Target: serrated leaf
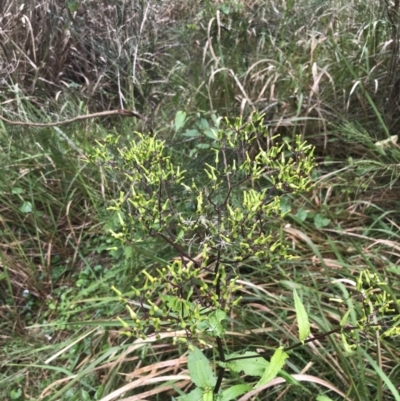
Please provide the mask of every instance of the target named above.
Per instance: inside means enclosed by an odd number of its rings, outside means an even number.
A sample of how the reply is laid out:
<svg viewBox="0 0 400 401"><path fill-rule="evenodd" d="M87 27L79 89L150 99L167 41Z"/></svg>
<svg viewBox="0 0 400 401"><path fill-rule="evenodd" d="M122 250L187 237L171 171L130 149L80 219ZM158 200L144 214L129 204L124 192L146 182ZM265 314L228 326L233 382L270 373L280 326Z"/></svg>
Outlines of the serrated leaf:
<svg viewBox="0 0 400 401"><path fill-rule="evenodd" d="M289 357L287 353L284 352L282 346L275 351L275 352L271 359L270 363L264 372L261 378L254 388L260 387L274 379L285 364L285 360Z"/></svg>
<svg viewBox="0 0 400 401"><path fill-rule="evenodd" d="M214 387L216 383L216 377L211 368L208 359L204 355L199 348L193 346L193 350L189 351L188 362L188 367L190 376L192 381L197 387L204 388Z"/></svg>
<svg viewBox="0 0 400 401"><path fill-rule="evenodd" d="M186 121L186 112L182 111L178 111L176 114L175 119L175 131L178 132L184 125Z"/></svg>
<svg viewBox="0 0 400 401"><path fill-rule="evenodd" d="M235 385L222 392L222 396L221 394L220 399L222 401L230 401L235 399L239 396L246 393L252 390L252 387L248 385L244 384L238 384L240 385Z"/></svg>
<svg viewBox="0 0 400 401"><path fill-rule="evenodd" d="M306 311L304 305L301 300L297 293L296 289L294 289L293 294L295 306L297 322L299 329L299 339L304 345L304 340L309 336L310 332L310 325L307 312Z"/></svg>

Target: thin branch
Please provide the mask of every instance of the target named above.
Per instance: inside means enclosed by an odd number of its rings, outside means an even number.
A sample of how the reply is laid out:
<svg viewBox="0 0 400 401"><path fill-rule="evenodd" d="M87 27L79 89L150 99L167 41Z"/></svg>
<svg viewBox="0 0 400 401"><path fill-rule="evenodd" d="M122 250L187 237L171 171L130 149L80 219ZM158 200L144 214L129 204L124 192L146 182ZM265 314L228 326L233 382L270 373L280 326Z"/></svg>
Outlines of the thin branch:
<svg viewBox="0 0 400 401"><path fill-rule="evenodd" d="M50 127L68 124L78 121L87 119L92 118L109 116L114 115L119 115L125 117L135 117L144 121L147 121L146 117L142 116L142 115L135 111L124 109L118 109L120 110L115 110L99 112L85 115L81 115L67 120L55 122L47 123L38 123L18 121L13 121L6 118L0 115L0 120L10 125L26 126L31 127Z"/></svg>

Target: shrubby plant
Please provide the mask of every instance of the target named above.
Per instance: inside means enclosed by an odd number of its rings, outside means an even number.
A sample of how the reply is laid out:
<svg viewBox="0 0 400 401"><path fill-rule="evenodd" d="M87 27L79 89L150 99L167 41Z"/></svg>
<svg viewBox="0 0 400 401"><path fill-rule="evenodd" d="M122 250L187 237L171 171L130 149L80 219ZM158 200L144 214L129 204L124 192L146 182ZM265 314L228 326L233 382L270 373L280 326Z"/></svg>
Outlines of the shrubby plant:
<svg viewBox="0 0 400 401"><path fill-rule="evenodd" d="M312 146L306 143L299 136L292 140L270 136L262 116L253 115L251 121L245 122L239 118L232 122L215 118L213 127L186 131L183 135L198 140L196 154L206 147L207 156L200 170L188 171L182 161L176 160L164 141L154 135L137 133L137 139L124 146L119 144L120 139L110 136L93 151L91 160L126 176L130 185L109 208L118 222L110 232L118 247L124 248L124 254L154 252L142 246L151 238L155 238L169 245L176 256L166 264L161 261L155 270L143 269L132 281L133 292L128 296L113 288L125 305L130 318L119 318L125 335L145 338L151 335L158 336L163 332L176 332L176 341L188 343L190 351L188 365L192 381L198 387L189 394L181 396L181 400L191 401L219 399L227 401L251 390L251 386L239 384L221 392L222 377L226 369L260 377L256 389L281 374L287 382L298 383L282 370L288 351L309 341L310 328L306 311L296 291L293 295L299 329L299 343L286 349L278 347L269 363L260 355L254 352L225 354L223 343L227 314L240 303L240 286L237 282L242 264L257 264L269 269L279 260L293 258L282 237L278 222L286 213L281 204L282 195L308 191L311 187L310 173L315 166ZM368 316L375 313L379 301L371 302L372 291L363 298L372 309L360 319L360 326L347 325L347 313L339 328L323 335L341 332L345 348L351 353L350 332L359 329L368 329L376 326ZM194 344L205 344L211 337L215 340L219 355L218 375L213 372L206 357ZM181 131L185 124L186 114L178 111L175 121L175 132ZM365 275L358 281L371 283L370 276Z"/></svg>
<svg viewBox="0 0 400 401"><path fill-rule="evenodd" d="M126 147L118 148L118 138L108 138L105 144L99 146L94 156L107 166L124 174L132 185L108 208L118 216L119 227L110 233L123 246L138 250L140 244L150 237L160 238L174 249L178 256L167 266L161 266L156 272L142 271L142 276L138 281L144 284L135 288L137 297L143 297L149 306L146 314L148 320L142 319L131 328L136 335L146 335L150 323L156 333L161 330L179 327L188 330L188 336L203 331L202 324L209 319L210 314L218 310L227 312L240 301L231 295L240 288L235 283L238 276L238 268L243 261L254 260L268 268L278 259L291 257L273 220L284 215L280 206L281 195L285 193L295 193L308 190L311 184L309 174L314 166L313 148L297 137L293 145L287 139L269 138L276 143L267 150L260 149L252 158L250 152L256 141L269 136L261 116L255 116L252 122L246 123L239 119L232 123L226 122L226 127L210 130L214 138L210 151L212 159L205 162L203 170L196 172L196 176L187 172L185 168L172 160L163 142L154 136L137 133L138 140ZM118 151L113 156L108 150L110 145ZM155 302L160 299L162 303L157 306Z"/></svg>

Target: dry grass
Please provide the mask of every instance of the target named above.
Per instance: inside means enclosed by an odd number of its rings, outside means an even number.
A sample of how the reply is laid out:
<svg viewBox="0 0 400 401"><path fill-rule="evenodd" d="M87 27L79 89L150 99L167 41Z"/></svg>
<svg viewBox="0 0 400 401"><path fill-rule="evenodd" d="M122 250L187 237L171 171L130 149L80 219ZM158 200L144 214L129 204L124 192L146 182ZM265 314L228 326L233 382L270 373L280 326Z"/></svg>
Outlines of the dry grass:
<svg viewBox="0 0 400 401"><path fill-rule="evenodd" d="M285 9L285 3L268 6L256 3L231 2L229 9L210 2L194 7L188 2L160 2L148 1L141 3L84 1L80 4L45 0L39 4L7 0L3 5L0 22L4 78L1 84L8 111L21 114L20 101L27 100L46 115L62 112L68 102L82 101L90 112L115 108L136 108L154 119L157 127L174 112L171 108L173 98L176 109L185 105L186 110L208 109L219 114L238 113L247 115L255 109L266 113L268 122L274 130L288 130L324 132L326 147L329 123L339 122L343 113L372 126L378 120L382 134L386 131L385 119L394 130L395 82L397 50L390 43L397 29L381 16L382 12L395 13L393 8L384 9L371 0L366 7L347 2L297 3L295 9ZM386 69L390 63L390 78Z"/></svg>

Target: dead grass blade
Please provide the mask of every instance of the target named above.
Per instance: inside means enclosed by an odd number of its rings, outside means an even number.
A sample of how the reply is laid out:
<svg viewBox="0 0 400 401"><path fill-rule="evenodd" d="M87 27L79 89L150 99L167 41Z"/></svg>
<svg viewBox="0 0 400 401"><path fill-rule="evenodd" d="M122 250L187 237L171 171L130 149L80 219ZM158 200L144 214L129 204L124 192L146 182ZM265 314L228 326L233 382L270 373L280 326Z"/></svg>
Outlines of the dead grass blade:
<svg viewBox="0 0 400 401"><path fill-rule="evenodd" d="M354 401L348 397L342 392L338 388L327 381L319 378L315 376L302 374L293 374L292 377L300 382L307 382L317 384L327 389L332 391L341 396L344 400L349 401ZM279 377L274 379L268 383L248 393L237 401L247 401L251 399L251 397L259 395L265 390L269 388L287 382L282 378Z"/></svg>

